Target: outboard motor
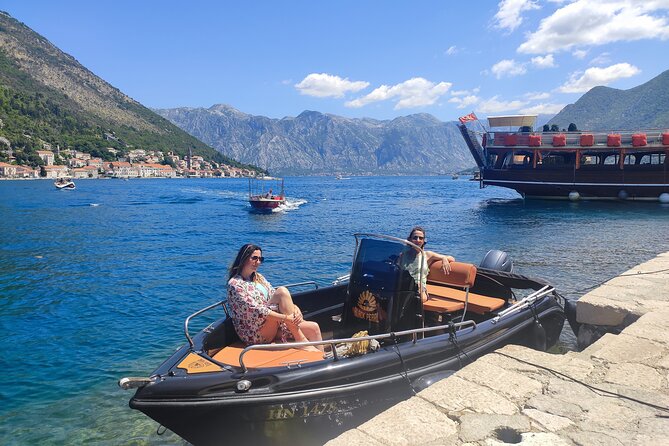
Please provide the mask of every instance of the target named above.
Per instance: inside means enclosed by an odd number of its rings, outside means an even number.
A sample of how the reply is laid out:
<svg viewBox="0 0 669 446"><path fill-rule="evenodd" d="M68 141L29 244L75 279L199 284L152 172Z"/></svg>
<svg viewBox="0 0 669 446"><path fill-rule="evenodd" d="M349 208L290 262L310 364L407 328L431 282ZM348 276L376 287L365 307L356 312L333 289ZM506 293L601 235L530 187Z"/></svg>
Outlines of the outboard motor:
<svg viewBox="0 0 669 446"><path fill-rule="evenodd" d="M506 272L513 272L513 262L506 252L499 250L490 250L484 257L479 266L482 268Z"/></svg>

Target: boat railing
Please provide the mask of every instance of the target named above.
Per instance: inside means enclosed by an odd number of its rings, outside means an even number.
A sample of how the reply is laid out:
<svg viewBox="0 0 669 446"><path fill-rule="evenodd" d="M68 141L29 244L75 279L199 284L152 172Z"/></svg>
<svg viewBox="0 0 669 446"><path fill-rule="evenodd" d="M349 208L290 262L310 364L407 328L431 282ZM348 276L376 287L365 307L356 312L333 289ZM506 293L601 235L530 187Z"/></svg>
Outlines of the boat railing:
<svg viewBox="0 0 669 446"><path fill-rule="evenodd" d="M283 285L282 286L286 288L294 288L301 287L309 285L313 285L314 289L318 289L319 285L314 281L304 281L306 282L301 282Z"/></svg>
<svg viewBox="0 0 669 446"><path fill-rule="evenodd" d="M346 283L348 283L350 279L350 273L337 277L332 283L333 287L334 286Z"/></svg>
<svg viewBox="0 0 669 446"><path fill-rule="evenodd" d="M223 307L226 314L226 318L230 317L229 316L228 310L225 304L226 304L227 300L223 300L199 310L192 314L187 317L184 322L184 332L187 339L192 349L194 347L194 343L189 333L189 329L188 327L190 322L193 318L202 314L219 306Z"/></svg>
<svg viewBox="0 0 669 446"><path fill-rule="evenodd" d="M333 355L332 360L339 360L339 355L336 348L336 344L353 343L365 341L391 339L411 335L413 344L418 341L418 335L430 332L448 330L454 333L459 330L469 327L476 330L477 324L472 320L468 320L463 322L453 323L431 327L420 328L382 334L365 336L306 342L294 342L278 344L260 344L250 345L243 349L239 357L239 363L243 373L247 373L248 369L244 363L243 358L246 353L253 350L267 350L271 351L312 346L316 346L329 345Z"/></svg>
<svg viewBox="0 0 669 446"><path fill-rule="evenodd" d="M495 324L504 317L522 310L528 307L534 303L539 299L546 295L554 292L555 288L549 285L546 285L540 289L530 294L504 310L498 313L492 320L493 324Z"/></svg>
<svg viewBox="0 0 669 446"><path fill-rule="evenodd" d="M523 148L533 149L572 150L576 147L584 150L613 149L631 146L636 149L669 147L669 130L653 129L635 131L625 130L614 130L603 132L577 131L550 131L521 132L493 130L485 133L486 148L506 149ZM613 141L608 137L614 136Z"/></svg>

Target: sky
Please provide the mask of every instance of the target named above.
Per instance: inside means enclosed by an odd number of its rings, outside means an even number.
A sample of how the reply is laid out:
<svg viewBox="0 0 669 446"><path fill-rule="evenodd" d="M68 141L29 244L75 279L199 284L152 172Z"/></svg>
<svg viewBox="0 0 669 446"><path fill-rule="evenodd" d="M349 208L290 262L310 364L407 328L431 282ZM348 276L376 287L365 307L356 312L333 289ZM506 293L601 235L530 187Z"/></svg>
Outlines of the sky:
<svg viewBox="0 0 669 446"><path fill-rule="evenodd" d="M597 0L407 1L345 0L331 1L303 0L247 1L99 0L0 0L0 8L48 39L100 77L145 106L153 108L204 107L223 103L249 114L280 118L311 110L353 118L389 119L416 113L429 113L445 122L473 112L480 116L513 114L555 114L568 104L573 103L592 87L602 85L624 90L643 84L669 68L669 0Z"/></svg>

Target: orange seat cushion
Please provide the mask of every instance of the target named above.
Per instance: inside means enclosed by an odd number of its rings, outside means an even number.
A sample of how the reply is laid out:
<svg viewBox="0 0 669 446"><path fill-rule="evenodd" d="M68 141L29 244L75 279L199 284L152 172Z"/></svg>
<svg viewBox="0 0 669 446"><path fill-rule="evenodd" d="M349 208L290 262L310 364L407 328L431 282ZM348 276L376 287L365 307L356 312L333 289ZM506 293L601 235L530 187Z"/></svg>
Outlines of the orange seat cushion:
<svg viewBox="0 0 669 446"><path fill-rule="evenodd" d="M468 309L474 313L479 314L483 314L498 310L505 305L505 300L481 295L473 293L469 293L468 300ZM466 297L466 292L462 290L458 290L441 285L428 283L427 290L430 297L449 300L459 302L464 304Z"/></svg>
<svg viewBox="0 0 669 446"><path fill-rule="evenodd" d="M423 309L426 311L430 311L440 313L449 313L458 311L464 309L464 303L451 300L447 299L442 299L430 296L427 301L423 302Z"/></svg>
<svg viewBox="0 0 669 446"><path fill-rule="evenodd" d="M450 262L450 273L447 274L442 271L442 261L440 260L431 264L429 270L427 280L433 282L437 282L454 286L463 287L470 287L474 285L477 272L477 268L472 264L460 262Z"/></svg>
<svg viewBox="0 0 669 446"><path fill-rule="evenodd" d="M323 360L323 352L306 351L293 348L288 348L280 350L251 350L244 355L244 364L249 368L279 367L298 363L313 362ZM246 345L242 343L235 343L224 348L215 354L212 358L222 363L236 367L240 367L239 356Z"/></svg>

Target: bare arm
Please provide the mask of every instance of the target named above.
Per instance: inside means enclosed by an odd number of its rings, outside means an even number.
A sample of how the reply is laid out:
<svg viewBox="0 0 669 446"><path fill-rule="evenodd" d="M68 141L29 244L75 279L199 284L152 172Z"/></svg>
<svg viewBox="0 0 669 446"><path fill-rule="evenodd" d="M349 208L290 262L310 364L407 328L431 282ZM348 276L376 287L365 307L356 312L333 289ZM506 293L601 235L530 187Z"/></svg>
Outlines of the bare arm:
<svg viewBox="0 0 669 446"><path fill-rule="evenodd" d="M442 268L443 272L447 274L450 273L451 268L450 267L450 262L454 262L455 260L453 256L439 254L432 251L425 251L427 259L428 266L438 261L442 260Z"/></svg>

